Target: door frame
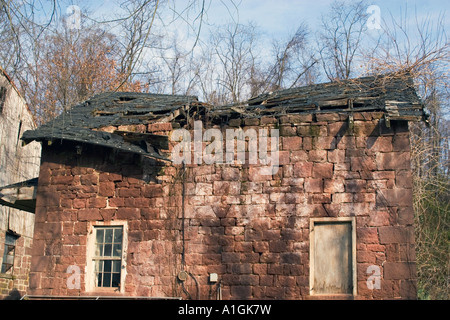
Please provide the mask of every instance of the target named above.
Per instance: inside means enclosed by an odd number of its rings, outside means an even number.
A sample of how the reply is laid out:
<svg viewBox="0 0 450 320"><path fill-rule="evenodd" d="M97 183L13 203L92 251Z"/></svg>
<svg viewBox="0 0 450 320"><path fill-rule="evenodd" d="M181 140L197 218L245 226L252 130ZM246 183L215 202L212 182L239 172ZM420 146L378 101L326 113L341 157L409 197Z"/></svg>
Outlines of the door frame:
<svg viewBox="0 0 450 320"><path fill-rule="evenodd" d="M310 245L310 284L310 295L315 296L338 296L349 297L357 295L357 277L356 254L356 217L323 217L319 218L310 218L310 235L309 239ZM334 224L332 223L348 222L351 224L352 254L352 288L353 286L352 294L321 293L319 294L314 292L314 279L315 247L314 249L315 238L314 227L317 222L327 223Z"/></svg>

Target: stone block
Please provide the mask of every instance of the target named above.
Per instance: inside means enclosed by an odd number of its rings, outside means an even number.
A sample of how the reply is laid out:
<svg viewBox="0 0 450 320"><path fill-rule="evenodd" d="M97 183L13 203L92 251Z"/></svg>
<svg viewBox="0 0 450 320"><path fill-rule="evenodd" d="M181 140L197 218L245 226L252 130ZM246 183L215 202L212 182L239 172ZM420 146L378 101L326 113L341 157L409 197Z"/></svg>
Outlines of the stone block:
<svg viewBox="0 0 450 320"><path fill-rule="evenodd" d="M413 202L412 193L412 189L408 189L392 188L394 189L379 190L377 197L382 197L384 201L380 201L380 203L384 203L385 205L390 206L396 207L397 206L404 207L411 206Z"/></svg>
<svg viewBox="0 0 450 320"><path fill-rule="evenodd" d="M208 195L212 195L213 193L213 185L210 183L196 183L195 190L195 195L200 196Z"/></svg>
<svg viewBox="0 0 450 320"><path fill-rule="evenodd" d="M345 191L344 180L342 179L325 179L324 182L324 192L327 193L335 194L337 193L341 193Z"/></svg>
<svg viewBox="0 0 450 320"><path fill-rule="evenodd" d="M72 183L74 179L75 178L71 175L56 175L58 176L53 176L51 179L51 183L54 184L59 184L68 185Z"/></svg>
<svg viewBox="0 0 450 320"><path fill-rule="evenodd" d="M290 136L288 137L282 137L282 150L301 150L302 146L302 138L298 136Z"/></svg>
<svg viewBox="0 0 450 320"><path fill-rule="evenodd" d="M81 175L80 178L81 185L88 186L97 185L99 182L99 176L95 174L84 174L86 175Z"/></svg>
<svg viewBox="0 0 450 320"><path fill-rule="evenodd" d="M238 286L234 285L235 286L231 286L231 293L232 299L250 299L252 296L252 287L247 285L246 286L240 285L242 286Z"/></svg>
<svg viewBox="0 0 450 320"><path fill-rule="evenodd" d="M297 134L297 129L295 126L287 125L281 125L280 128L280 136L296 136Z"/></svg>
<svg viewBox="0 0 450 320"><path fill-rule="evenodd" d="M31 272L49 272L51 269L53 265L51 256L32 256L31 259Z"/></svg>
<svg viewBox="0 0 450 320"><path fill-rule="evenodd" d="M327 158L327 151L325 150L313 150L309 151L309 161L314 162L326 162Z"/></svg>
<svg viewBox="0 0 450 320"><path fill-rule="evenodd" d="M294 177L301 178L308 178L312 176L313 163L311 162L298 162L294 164L294 174L293 172Z"/></svg>
<svg viewBox="0 0 450 320"><path fill-rule="evenodd" d="M410 143L409 134L398 134L393 136L393 151L398 152L405 152L405 151L409 152L411 148L410 147Z"/></svg>
<svg viewBox="0 0 450 320"><path fill-rule="evenodd" d="M87 205L88 208L105 208L107 203L107 198L105 197L96 197L94 198L89 198L86 205Z"/></svg>
<svg viewBox="0 0 450 320"><path fill-rule="evenodd" d="M240 193L240 181L214 181L213 184L213 191L214 195L239 195Z"/></svg>
<svg viewBox="0 0 450 320"><path fill-rule="evenodd" d="M412 243L414 239L414 231L413 227L395 226L385 226L379 228L380 244L405 243Z"/></svg>
<svg viewBox="0 0 450 320"><path fill-rule="evenodd" d="M110 197L114 196L115 192L115 186L114 182L106 181L108 182L100 182L99 185L99 195L102 196Z"/></svg>
<svg viewBox="0 0 450 320"><path fill-rule="evenodd" d="M59 207L60 205L60 197L59 193L55 192L39 192L38 190L37 194L37 198L36 207Z"/></svg>
<svg viewBox="0 0 450 320"><path fill-rule="evenodd" d="M93 221L102 220L102 217L99 211L99 209L93 208L89 208L87 209L80 209L78 212L77 216L79 221Z"/></svg>
<svg viewBox="0 0 450 320"><path fill-rule="evenodd" d="M383 278L387 280L404 280L415 279L417 275L416 264L409 262L385 262L383 269Z"/></svg>
<svg viewBox="0 0 450 320"><path fill-rule="evenodd" d="M380 170L406 170L404 169L410 170L410 152L390 152L388 153L377 153L376 156L377 169Z"/></svg>
<svg viewBox="0 0 450 320"><path fill-rule="evenodd" d="M145 197L150 197L148 198L156 197L160 197L164 195L164 191L161 185L159 184L147 184L149 185L145 185L142 189L142 195Z"/></svg>
<svg viewBox="0 0 450 320"><path fill-rule="evenodd" d="M129 220L138 219L141 217L141 214L139 209L137 208L118 208L117 211L116 215L117 219Z"/></svg>
<svg viewBox="0 0 450 320"><path fill-rule="evenodd" d="M412 174L410 170L401 170L403 171L398 171L395 177L395 184L397 188L404 188L408 189L412 188Z"/></svg>
<svg viewBox="0 0 450 320"><path fill-rule="evenodd" d="M375 137L368 137L366 141L366 146L368 153L373 153L380 152L384 153L391 152L393 151L392 138L391 136L379 136Z"/></svg>
<svg viewBox="0 0 450 320"><path fill-rule="evenodd" d="M319 178L328 179L332 178L333 174L333 167L334 167L332 163L314 163L314 165L312 171L312 177L315 178Z"/></svg>
<svg viewBox="0 0 450 320"><path fill-rule="evenodd" d="M121 197L130 197L134 198L139 197L141 196L141 192L140 188L132 188L126 187L128 188L119 188L118 191L118 195Z"/></svg>
<svg viewBox="0 0 450 320"><path fill-rule="evenodd" d="M240 178L240 171L238 168L228 167L223 167L222 170L222 179L226 181L238 181Z"/></svg>
<svg viewBox="0 0 450 320"><path fill-rule="evenodd" d="M325 136L323 137L315 137L314 140L314 146L318 149L329 150L333 150L336 148L337 140L335 137L331 136Z"/></svg>
<svg viewBox="0 0 450 320"><path fill-rule="evenodd" d="M348 134L348 128L349 130L348 122L332 122L334 123L329 123L327 127L328 132L328 136L337 137L341 137L347 134Z"/></svg>
<svg viewBox="0 0 450 320"><path fill-rule="evenodd" d="M329 112L331 113L317 113L316 116L316 120L319 121L338 121L340 120L340 116L339 114L334 112Z"/></svg>
<svg viewBox="0 0 450 320"><path fill-rule="evenodd" d="M357 228L357 235L358 243L373 244L379 244L378 233L378 229L374 227L359 227L361 228Z"/></svg>
<svg viewBox="0 0 450 320"><path fill-rule="evenodd" d="M331 150L327 151L327 158L328 162L335 163L344 163L346 160L345 154L345 150L335 149L333 150Z"/></svg>
<svg viewBox="0 0 450 320"><path fill-rule="evenodd" d="M364 192L366 188L367 184L366 180L354 179L350 180L345 180L344 184L345 186L345 191L348 192L353 193L357 193Z"/></svg>
<svg viewBox="0 0 450 320"><path fill-rule="evenodd" d="M353 157L350 159L351 165L351 170L354 171L360 171L370 176L372 172L372 171L376 170L376 166L375 159L367 157Z"/></svg>
<svg viewBox="0 0 450 320"><path fill-rule="evenodd" d="M297 150L299 151L291 151L290 154L290 162L293 163L301 161L307 161L308 159L308 154L306 151L302 150Z"/></svg>

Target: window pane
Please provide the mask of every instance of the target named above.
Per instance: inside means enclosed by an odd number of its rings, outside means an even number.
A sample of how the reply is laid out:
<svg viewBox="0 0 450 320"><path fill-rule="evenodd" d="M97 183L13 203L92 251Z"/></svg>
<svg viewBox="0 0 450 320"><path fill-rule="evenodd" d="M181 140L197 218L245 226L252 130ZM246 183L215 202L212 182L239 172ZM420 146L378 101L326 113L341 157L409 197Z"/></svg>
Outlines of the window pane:
<svg viewBox="0 0 450 320"><path fill-rule="evenodd" d="M4 263L10 264L13 265L14 263L14 255L8 255L4 257L6 258L5 259Z"/></svg>
<svg viewBox="0 0 450 320"><path fill-rule="evenodd" d="M103 256L103 245L101 244L97 244L95 254L95 256Z"/></svg>
<svg viewBox="0 0 450 320"><path fill-rule="evenodd" d="M113 235L113 229L109 228L107 229L105 229L105 243L112 243Z"/></svg>
<svg viewBox="0 0 450 320"><path fill-rule="evenodd" d="M5 244L15 246L16 240L17 240L18 236L11 234L7 232L5 235Z"/></svg>
<svg viewBox="0 0 450 320"><path fill-rule="evenodd" d="M103 243L104 234L104 230L101 228L97 228L96 241L98 243Z"/></svg>
<svg viewBox="0 0 450 320"><path fill-rule="evenodd" d="M118 257L120 257L121 253L121 244L115 244L114 247L113 252L113 256Z"/></svg>
<svg viewBox="0 0 450 320"><path fill-rule="evenodd" d="M122 243L122 228L116 228L114 232L114 243Z"/></svg>
<svg viewBox="0 0 450 320"><path fill-rule="evenodd" d="M102 278L103 274L102 273L98 273L97 278L97 285L98 287L102 287Z"/></svg>
<svg viewBox="0 0 450 320"><path fill-rule="evenodd" d="M111 262L113 261L109 260L105 260L104 263L104 272L111 272Z"/></svg>
<svg viewBox="0 0 450 320"><path fill-rule="evenodd" d="M103 270L103 262L101 259L100 261L96 261L95 266L95 271L98 272L102 272Z"/></svg>
<svg viewBox="0 0 450 320"><path fill-rule="evenodd" d="M114 260L113 263L113 270L111 271L116 272L120 272L121 265L121 261L119 260Z"/></svg>
<svg viewBox="0 0 450 320"><path fill-rule="evenodd" d="M103 256L111 256L112 249L112 245L110 244L105 244L104 247L104 252Z"/></svg>
<svg viewBox="0 0 450 320"><path fill-rule="evenodd" d="M112 287L118 287L120 282L120 273L114 273L112 276Z"/></svg>
<svg viewBox="0 0 450 320"><path fill-rule="evenodd" d="M110 287L111 285L111 273L104 273L103 276L103 287Z"/></svg>

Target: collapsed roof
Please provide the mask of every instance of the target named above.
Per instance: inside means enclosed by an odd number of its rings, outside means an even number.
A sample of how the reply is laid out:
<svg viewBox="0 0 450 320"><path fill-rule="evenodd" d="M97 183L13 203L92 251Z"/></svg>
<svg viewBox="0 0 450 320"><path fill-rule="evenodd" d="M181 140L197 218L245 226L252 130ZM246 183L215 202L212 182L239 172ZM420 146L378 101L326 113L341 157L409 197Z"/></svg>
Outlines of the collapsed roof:
<svg viewBox="0 0 450 320"><path fill-rule="evenodd" d="M158 151L168 148L168 137L163 135L129 132L117 130L110 132L101 131L104 127L169 122L187 123L187 118L195 114L207 115L213 122L222 124L233 118L259 117L266 115L278 116L283 114L332 112L351 114L355 112L383 112L386 119L415 121L426 120L427 116L422 103L416 93L412 79L407 73L397 73L318 84L268 93L250 99L244 103L221 106L213 106L198 101L197 97L192 96L139 93L109 92L97 95L65 112L53 120L32 131L26 131L21 138L27 143L34 140L39 141L67 140L110 147L119 150L135 153L162 160L169 160Z"/></svg>
<svg viewBox="0 0 450 320"><path fill-rule="evenodd" d="M34 130L24 132L22 140L27 143L34 140L39 141L48 141L65 140L98 145L109 147L128 152L136 153L162 160L168 160L158 152L157 149L168 149L168 137L159 135L147 133L126 132L118 130L111 133L102 130L102 128L112 126L116 127L170 121L178 115L181 111L195 105L199 104L197 97L125 92L106 92L95 96L90 99L75 106L54 119Z"/></svg>

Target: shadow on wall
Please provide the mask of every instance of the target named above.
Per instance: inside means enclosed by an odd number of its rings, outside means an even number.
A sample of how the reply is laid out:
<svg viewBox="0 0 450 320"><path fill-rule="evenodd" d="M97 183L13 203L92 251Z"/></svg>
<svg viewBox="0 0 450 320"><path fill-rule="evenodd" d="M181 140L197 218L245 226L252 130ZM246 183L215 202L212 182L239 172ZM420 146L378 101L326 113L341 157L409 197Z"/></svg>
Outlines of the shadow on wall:
<svg viewBox="0 0 450 320"><path fill-rule="evenodd" d="M2 300L20 300L21 296L20 292L16 289L15 288L9 292L8 296L7 296Z"/></svg>

